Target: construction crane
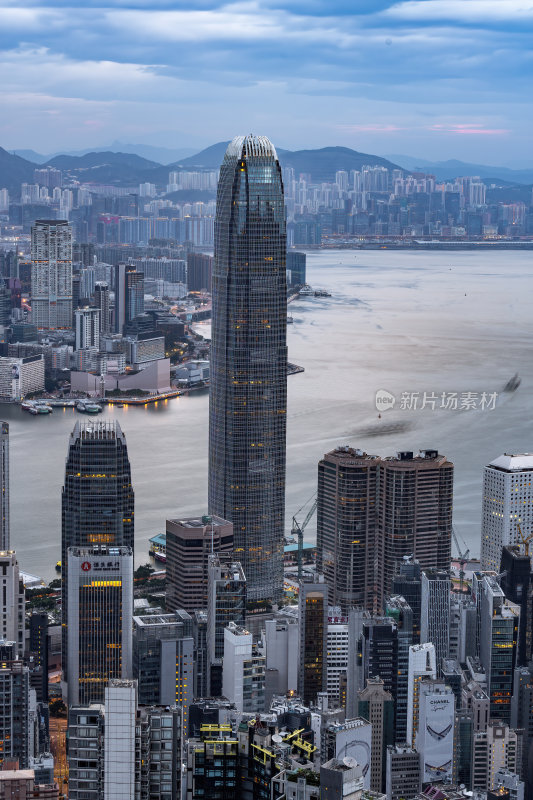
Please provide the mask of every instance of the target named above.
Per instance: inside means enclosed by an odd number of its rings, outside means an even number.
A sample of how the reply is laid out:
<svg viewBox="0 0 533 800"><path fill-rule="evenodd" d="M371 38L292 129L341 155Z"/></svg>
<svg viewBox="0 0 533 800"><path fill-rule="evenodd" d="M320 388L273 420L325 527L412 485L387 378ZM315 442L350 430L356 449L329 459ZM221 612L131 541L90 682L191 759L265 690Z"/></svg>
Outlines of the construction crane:
<svg viewBox="0 0 533 800"><path fill-rule="evenodd" d="M302 580L303 568L303 534L315 511L317 506L317 499L315 494L311 497L312 503L303 522L300 524L297 519L297 517L310 502L309 500L299 509L293 517L292 522L291 533L293 537L297 538L298 547L297 551L298 575L298 580Z"/></svg>
<svg viewBox="0 0 533 800"><path fill-rule="evenodd" d="M457 534L455 529L452 524L452 535L458 554L460 566L460 592L463 593L464 580L465 574L464 567L468 560L470 556L470 552L469 548L463 551L460 546ZM463 544L466 548L466 544L463 539Z"/></svg>
<svg viewBox="0 0 533 800"><path fill-rule="evenodd" d="M529 556L529 549L530 543L533 539L533 533L531 533L526 537L523 535L520 523L517 523L517 528L521 539L524 546L524 552L526 556Z"/></svg>

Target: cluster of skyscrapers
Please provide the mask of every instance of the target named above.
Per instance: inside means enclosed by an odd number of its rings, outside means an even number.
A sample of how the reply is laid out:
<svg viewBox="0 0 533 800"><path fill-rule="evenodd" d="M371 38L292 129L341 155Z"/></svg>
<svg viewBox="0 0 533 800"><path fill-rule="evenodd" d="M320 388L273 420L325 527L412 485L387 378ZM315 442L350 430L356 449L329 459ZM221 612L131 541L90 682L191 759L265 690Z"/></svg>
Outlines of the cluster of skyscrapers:
<svg viewBox="0 0 533 800"><path fill-rule="evenodd" d="M480 564L470 565L464 552L452 574L453 464L437 450L407 451L383 457L340 446L318 461L316 566L302 569L297 580L284 569L285 467L287 405L286 284L286 224L281 170L274 146L264 137L237 137L229 146L220 172L216 216L209 426L209 507L196 517L167 519L165 587L140 598L134 574L134 495L126 439L118 423L99 420L76 424L69 442L62 495L61 653L62 691L68 706L68 796L77 800L235 800L343 800L458 800L463 797L524 799L533 797L533 581L529 549L533 455L502 455L485 468ZM11 797L15 780L43 796L59 796L50 771L34 789L49 744L47 614L33 614L25 635L24 591L15 553L9 549L9 429L4 422L0 439L2 490L2 640L0 644L0 762L16 759L32 776L10 769ZM120 263L119 316L137 301L136 283ZM80 322L80 336L90 335L92 321Z"/></svg>

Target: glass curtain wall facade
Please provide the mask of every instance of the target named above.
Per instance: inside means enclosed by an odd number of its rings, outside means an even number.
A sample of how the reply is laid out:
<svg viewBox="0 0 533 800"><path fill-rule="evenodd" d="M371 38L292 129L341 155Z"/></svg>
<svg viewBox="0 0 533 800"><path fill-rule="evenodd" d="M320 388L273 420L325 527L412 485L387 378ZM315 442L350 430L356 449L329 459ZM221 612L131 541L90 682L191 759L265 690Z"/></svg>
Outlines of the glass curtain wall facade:
<svg viewBox="0 0 533 800"><path fill-rule="evenodd" d="M1 516L0 546L2 551L8 551L10 548L9 488L9 423L2 421L0 425L0 502L1 506L0 510Z"/></svg>
<svg viewBox="0 0 533 800"><path fill-rule="evenodd" d="M209 470L209 512L233 522L236 557L242 562L247 582L248 600L257 601L279 598L282 590L285 482L287 346L286 341L287 299L286 276L286 225L281 170L275 149L267 137L249 136L235 138L228 146L221 169L218 187L215 233L210 391Z"/></svg>
<svg viewBox="0 0 533 800"><path fill-rule="evenodd" d="M86 423L77 423L71 436L66 464L65 481L62 493L62 651L64 674L67 669L68 578L68 547L119 546L134 547L134 494L131 479L131 472L125 437L118 422L91 421Z"/></svg>

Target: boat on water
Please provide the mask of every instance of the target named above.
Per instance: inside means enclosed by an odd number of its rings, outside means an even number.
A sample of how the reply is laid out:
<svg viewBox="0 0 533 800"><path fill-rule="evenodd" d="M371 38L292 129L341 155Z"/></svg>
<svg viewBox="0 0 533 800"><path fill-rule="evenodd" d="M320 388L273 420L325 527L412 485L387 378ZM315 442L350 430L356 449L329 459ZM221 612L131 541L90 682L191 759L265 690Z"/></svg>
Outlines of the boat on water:
<svg viewBox="0 0 533 800"><path fill-rule="evenodd" d="M516 391L521 383L521 379L516 372L515 375L510 378L505 385L502 391L508 393Z"/></svg>
<svg viewBox="0 0 533 800"><path fill-rule="evenodd" d="M55 569L56 571L61 572L62 565L60 560L56 562Z"/></svg>
<svg viewBox="0 0 533 800"><path fill-rule="evenodd" d="M155 550L153 553L153 556L155 560L160 562L162 563L166 563L167 558L166 554L159 550Z"/></svg>
<svg viewBox="0 0 533 800"><path fill-rule="evenodd" d="M43 414L50 414L53 410L51 406L45 401L24 401L21 405L22 409L34 415Z"/></svg>
<svg viewBox="0 0 533 800"><path fill-rule="evenodd" d="M290 315L288 315L287 318L287 324L293 324L294 320L292 316Z"/></svg>
<svg viewBox="0 0 533 800"><path fill-rule="evenodd" d="M327 290L325 289L318 289L314 291L314 296L317 297L331 297L331 293L327 292Z"/></svg>
<svg viewBox="0 0 533 800"><path fill-rule="evenodd" d="M302 296L313 296L315 295L315 291L309 284L305 284L299 291L299 295Z"/></svg>
<svg viewBox="0 0 533 800"><path fill-rule="evenodd" d="M76 406L76 410L81 413L94 414L98 414L103 410L99 404L85 401L79 401Z"/></svg>

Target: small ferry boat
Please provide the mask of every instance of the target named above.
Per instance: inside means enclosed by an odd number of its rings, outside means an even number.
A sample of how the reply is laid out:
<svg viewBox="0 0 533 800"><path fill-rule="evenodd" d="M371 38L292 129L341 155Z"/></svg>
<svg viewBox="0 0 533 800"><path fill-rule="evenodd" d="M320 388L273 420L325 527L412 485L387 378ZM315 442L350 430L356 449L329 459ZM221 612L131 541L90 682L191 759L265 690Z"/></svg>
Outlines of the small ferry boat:
<svg viewBox="0 0 533 800"><path fill-rule="evenodd" d="M61 572L62 565L60 560L56 562L55 568L57 572Z"/></svg>
<svg viewBox="0 0 533 800"><path fill-rule="evenodd" d="M76 410L81 413L94 414L98 414L103 410L99 404L88 401L79 401L76 406Z"/></svg>
<svg viewBox="0 0 533 800"><path fill-rule="evenodd" d="M315 291L309 284L305 284L299 291L299 295L302 296L313 296L315 295Z"/></svg>
<svg viewBox="0 0 533 800"><path fill-rule="evenodd" d="M292 316L290 315L288 315L287 320L287 324L293 324L294 320Z"/></svg>

